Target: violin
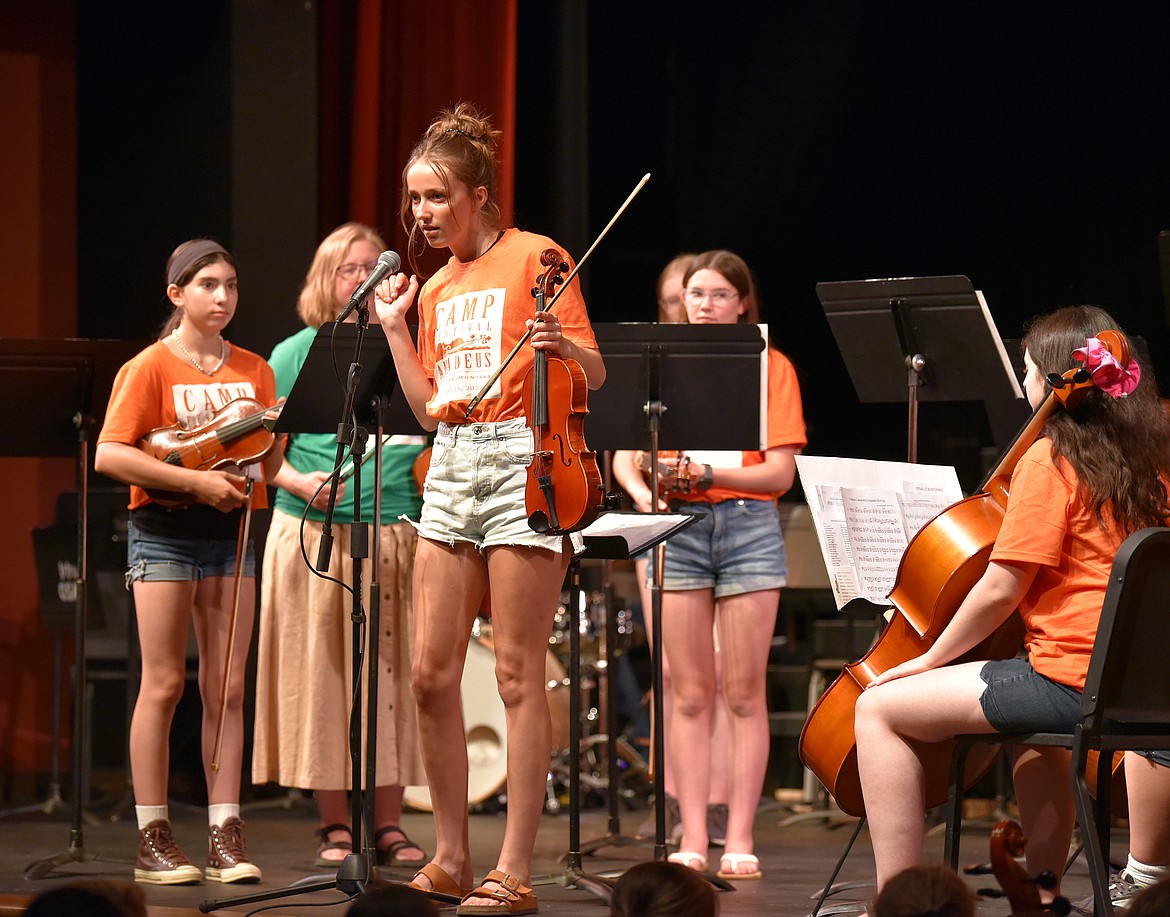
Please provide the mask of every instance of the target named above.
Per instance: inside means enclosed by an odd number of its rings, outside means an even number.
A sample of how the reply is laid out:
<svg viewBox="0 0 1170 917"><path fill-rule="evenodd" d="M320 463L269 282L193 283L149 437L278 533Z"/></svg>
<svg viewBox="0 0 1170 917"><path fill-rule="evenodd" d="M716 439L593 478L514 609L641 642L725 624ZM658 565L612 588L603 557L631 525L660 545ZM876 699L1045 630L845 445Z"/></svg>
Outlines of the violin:
<svg viewBox="0 0 1170 917"><path fill-rule="evenodd" d="M894 612L876 643L858 662L848 664L810 712L798 741L801 759L828 790L845 813L860 817L866 813L858 773L854 718L856 701L868 684L881 673L922 654L934 643L985 571L1006 510L1011 472L1057 408L1073 409L1095 384L1084 366L1048 376L1051 391L980 486L980 492L945 509L920 529L904 551L889 600ZM953 740L934 743L915 743L915 750L924 768L926 809L940 805L947 800ZM952 662L1011 658L1023 643L1024 626L1017 612L981 643ZM963 788L969 787L989 768L1000 748L990 744L974 749L969 757ZM1119 331L1105 330L1096 335L1123 367L1129 363L1129 344Z"/></svg>
<svg viewBox="0 0 1170 917"><path fill-rule="evenodd" d="M153 429L139 440L138 447L155 458L168 464L195 470L232 470L263 460L275 445L275 436L271 431L281 407L267 408L255 399L243 397L230 402L216 412L210 420L189 430L174 424ZM159 505L170 508L186 507L195 501L192 495L163 490L147 489L151 497Z"/></svg>
<svg viewBox="0 0 1170 917"><path fill-rule="evenodd" d="M692 461L684 451L658 451L658 497L668 502L673 494L689 494L703 476L703 465ZM649 487L651 481L651 454L640 450L634 454L634 463L640 470Z"/></svg>
<svg viewBox="0 0 1170 917"><path fill-rule="evenodd" d="M426 477L430 466L433 446L428 445L418 453L412 464L412 476L420 496L423 492Z"/></svg>
<svg viewBox="0 0 1170 917"><path fill-rule="evenodd" d="M529 525L534 531L551 535L566 534L585 528L598 517L604 492L595 453L587 449L583 428L587 407L588 379L578 361L535 350L533 364L523 382L524 410L533 431L534 449L526 484L525 499ZM546 300L564 280L563 273L570 268L557 249L546 249L539 258L546 271L538 277L533 292L536 312L544 312Z"/></svg>
<svg viewBox="0 0 1170 917"><path fill-rule="evenodd" d="M1056 887L1057 879L1051 872L1043 872L1032 878L1017 860L1025 853L1026 841L1020 825L1011 819L1003 819L996 823L990 837L991 872L995 875L1004 896L1009 899L1011 917L1064 917L1071 912L1071 905L1067 898L1058 895L1050 904L1041 903L1040 888L1050 890ZM965 870L970 873L983 873L985 868ZM988 897L998 897L1000 893L981 892Z"/></svg>

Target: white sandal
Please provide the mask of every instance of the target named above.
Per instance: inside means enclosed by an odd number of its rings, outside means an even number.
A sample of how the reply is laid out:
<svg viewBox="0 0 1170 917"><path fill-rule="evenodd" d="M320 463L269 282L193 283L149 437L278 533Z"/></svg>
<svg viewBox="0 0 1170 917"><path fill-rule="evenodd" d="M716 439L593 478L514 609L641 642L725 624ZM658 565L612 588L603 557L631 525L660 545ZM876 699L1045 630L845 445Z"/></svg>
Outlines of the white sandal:
<svg viewBox="0 0 1170 917"><path fill-rule="evenodd" d="M762 878L763 874L759 867L759 861L757 855L744 853L723 853L720 859L720 866L717 876L722 879L733 880L757 880ZM753 865L753 870L749 872L737 872L738 867L744 863ZM730 869L725 868L725 864L730 864Z"/></svg>
<svg viewBox="0 0 1170 917"><path fill-rule="evenodd" d="M708 868L708 860L702 853L691 851L680 851L669 854L667 858L668 862L679 864L701 872L706 872ZM697 867L690 865L696 860L700 865Z"/></svg>

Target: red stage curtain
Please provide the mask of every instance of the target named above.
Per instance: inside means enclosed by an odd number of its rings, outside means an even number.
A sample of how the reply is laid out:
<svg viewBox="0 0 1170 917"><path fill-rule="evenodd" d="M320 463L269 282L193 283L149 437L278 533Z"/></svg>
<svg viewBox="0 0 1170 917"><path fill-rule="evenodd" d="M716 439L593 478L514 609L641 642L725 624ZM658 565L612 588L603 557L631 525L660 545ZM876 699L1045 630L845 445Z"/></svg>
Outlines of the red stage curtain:
<svg viewBox="0 0 1170 917"><path fill-rule="evenodd" d="M320 118L321 136L320 178L323 232L346 219L360 220L381 229L392 248L405 255L406 237L398 218L402 172L411 148L440 109L468 100L490 115L502 135L500 145L501 172L500 205L507 225L512 220L514 192L517 30L517 0L426 0L355 0L351 4L322 5L320 56L321 82ZM443 258L424 262L432 270Z"/></svg>

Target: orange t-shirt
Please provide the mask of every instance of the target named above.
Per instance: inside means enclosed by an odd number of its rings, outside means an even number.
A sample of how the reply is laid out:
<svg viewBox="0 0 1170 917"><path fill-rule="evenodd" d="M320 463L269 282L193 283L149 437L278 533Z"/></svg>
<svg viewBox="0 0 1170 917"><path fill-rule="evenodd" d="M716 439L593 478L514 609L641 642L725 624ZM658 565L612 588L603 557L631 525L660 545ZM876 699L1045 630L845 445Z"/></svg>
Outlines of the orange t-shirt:
<svg viewBox="0 0 1170 917"><path fill-rule="evenodd" d="M459 424L466 421L466 408L526 331L525 322L533 316L535 300L531 293L537 277L547 269L538 261L543 250L554 248L563 252L550 238L514 229L507 229L497 243L473 262L461 263L453 257L423 286L419 299L418 351L422 364L432 381L433 393L425 408L429 416L446 423ZM471 422L495 422L523 416L522 383L533 362L533 349L525 344L489 390L470 418ZM576 278L557 299L552 311L558 317L565 338L586 349L598 348Z"/></svg>
<svg viewBox="0 0 1170 917"><path fill-rule="evenodd" d="M117 442L135 446L142 437L153 429L178 423L186 430L207 422L215 412L237 398L249 397L268 407L276 402L274 373L262 357L232 344L228 360L214 377L208 377L185 360L175 355L160 341L149 346L121 367L115 378L103 427L97 442ZM132 484L129 509L136 509L151 501L145 490ZM267 508L267 490L261 486L254 489L253 506L257 509ZM248 466L249 473L263 483L260 463Z"/></svg>
<svg viewBox="0 0 1170 917"><path fill-rule="evenodd" d="M778 350L769 346L767 350L767 368L766 443L769 448L789 446L801 449L807 444L806 426L803 419L801 395L795 369L789 359ZM731 499L777 499L782 492L764 493L714 485L705 491L691 490L689 494L672 494L672 498L685 501L715 503ZM764 463L764 452L759 450L738 453L687 451L693 461L723 467L733 466L738 462L741 467Z"/></svg>
<svg viewBox="0 0 1170 917"><path fill-rule="evenodd" d="M1020 613L1026 627L1025 645L1031 666L1042 675L1079 690L1083 688L1114 556L1126 534L1115 525L1104 532L1080 496L1076 474L1064 458L1053 462L1050 441L1041 438L1029 448L1012 473L1007 511L989 559L996 561L1015 561L1040 564L1037 575L1020 604Z"/></svg>

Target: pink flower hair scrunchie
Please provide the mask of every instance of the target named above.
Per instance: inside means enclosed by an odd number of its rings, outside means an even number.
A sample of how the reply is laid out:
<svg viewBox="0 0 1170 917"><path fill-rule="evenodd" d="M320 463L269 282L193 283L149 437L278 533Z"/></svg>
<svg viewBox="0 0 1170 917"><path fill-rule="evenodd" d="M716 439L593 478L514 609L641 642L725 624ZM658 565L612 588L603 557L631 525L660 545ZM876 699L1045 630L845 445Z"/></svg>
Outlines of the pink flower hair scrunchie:
<svg viewBox="0 0 1170 917"><path fill-rule="evenodd" d="M1140 367L1136 360L1131 358L1127 366L1123 368L1112 353L1098 337L1086 338L1086 346L1075 350L1072 355L1074 359L1084 364L1095 386L1115 398L1125 397L1136 389L1140 381L1141 375Z"/></svg>

